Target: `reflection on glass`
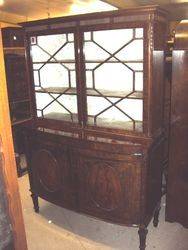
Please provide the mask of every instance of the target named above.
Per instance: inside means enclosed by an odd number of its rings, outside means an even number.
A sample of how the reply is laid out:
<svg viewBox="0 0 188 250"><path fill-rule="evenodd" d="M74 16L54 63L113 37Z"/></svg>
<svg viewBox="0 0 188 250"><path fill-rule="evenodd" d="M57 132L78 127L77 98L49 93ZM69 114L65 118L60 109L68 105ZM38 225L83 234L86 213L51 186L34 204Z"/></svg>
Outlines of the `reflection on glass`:
<svg viewBox="0 0 188 250"><path fill-rule="evenodd" d="M51 55L53 55L58 49L62 47L62 45L66 43L66 34L57 34L53 35L49 35L39 36L37 38L38 45L41 49L45 51Z"/></svg>
<svg viewBox="0 0 188 250"><path fill-rule="evenodd" d="M63 61L70 60L74 60L75 58L74 48L74 44L73 43L69 43L67 44L54 56L56 60L61 60L59 61L63 60L61 61L65 60Z"/></svg>
<svg viewBox="0 0 188 250"><path fill-rule="evenodd" d="M117 58L119 58L121 60L143 60L143 40L135 40L129 44L119 52L116 54Z"/></svg>
<svg viewBox="0 0 188 250"><path fill-rule="evenodd" d="M68 95L49 94L45 93L36 93L36 95L37 113L38 117L42 117L50 119L61 120L72 122L78 122L77 109L77 100L76 96Z"/></svg>
<svg viewBox="0 0 188 250"><path fill-rule="evenodd" d="M36 45L35 45L31 47L31 51L32 61L35 62L40 62L47 61L50 57L50 55L49 54L45 52L40 48Z"/></svg>
<svg viewBox="0 0 188 250"><path fill-rule="evenodd" d="M135 90L138 91L143 91L143 72L136 72L135 75Z"/></svg>
<svg viewBox="0 0 188 250"><path fill-rule="evenodd" d="M93 32L93 37L95 42L99 44L108 51L112 53L116 52L118 50L123 46L129 42L133 37L133 29L118 29L116 30L109 30L99 31Z"/></svg>
<svg viewBox="0 0 188 250"><path fill-rule="evenodd" d="M132 89L133 76L133 72L124 65L120 63L112 64L113 63L107 64L109 63L105 63L99 67L95 70L95 85L96 89L105 89L114 91L123 90L127 90L131 91ZM126 80L126 85L125 83Z"/></svg>
<svg viewBox="0 0 188 250"><path fill-rule="evenodd" d="M69 84L68 71L63 67L60 64L56 63L49 63L47 64L41 68L40 73L40 78L41 86L44 88L55 86L58 87L67 87Z"/></svg>

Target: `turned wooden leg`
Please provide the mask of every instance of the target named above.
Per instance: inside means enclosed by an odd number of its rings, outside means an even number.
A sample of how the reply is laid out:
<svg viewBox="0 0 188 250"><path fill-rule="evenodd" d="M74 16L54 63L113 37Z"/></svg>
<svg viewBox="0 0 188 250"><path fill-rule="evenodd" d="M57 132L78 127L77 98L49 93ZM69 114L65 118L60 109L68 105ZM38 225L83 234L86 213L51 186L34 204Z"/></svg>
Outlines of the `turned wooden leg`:
<svg viewBox="0 0 188 250"><path fill-rule="evenodd" d="M145 250L146 246L146 238L148 231L145 225L141 225L139 228L138 232L140 241L140 248L139 246L140 250Z"/></svg>
<svg viewBox="0 0 188 250"><path fill-rule="evenodd" d="M154 227L157 227L159 222L159 215L161 207L160 206L155 210L153 222Z"/></svg>
<svg viewBox="0 0 188 250"><path fill-rule="evenodd" d="M34 209L36 213L39 213L39 209L38 196L36 194L32 193L31 196L33 201Z"/></svg>

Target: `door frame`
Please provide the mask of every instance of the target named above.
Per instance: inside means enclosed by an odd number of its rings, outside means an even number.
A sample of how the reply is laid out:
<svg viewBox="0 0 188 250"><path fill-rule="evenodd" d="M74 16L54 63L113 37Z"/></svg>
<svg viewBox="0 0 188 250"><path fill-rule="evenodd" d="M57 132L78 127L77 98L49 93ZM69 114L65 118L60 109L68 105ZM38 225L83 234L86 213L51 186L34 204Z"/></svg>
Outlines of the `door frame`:
<svg viewBox="0 0 188 250"><path fill-rule="evenodd" d="M7 199L8 212L12 229L13 237L13 244L15 250L27 250L27 247L25 230L22 211L20 196L19 192L16 165L14 154L13 142L12 135L10 118L8 101L6 80L4 60L1 29L4 26L0 22L0 151L3 157L2 166L0 166L2 170L5 187L5 196Z"/></svg>

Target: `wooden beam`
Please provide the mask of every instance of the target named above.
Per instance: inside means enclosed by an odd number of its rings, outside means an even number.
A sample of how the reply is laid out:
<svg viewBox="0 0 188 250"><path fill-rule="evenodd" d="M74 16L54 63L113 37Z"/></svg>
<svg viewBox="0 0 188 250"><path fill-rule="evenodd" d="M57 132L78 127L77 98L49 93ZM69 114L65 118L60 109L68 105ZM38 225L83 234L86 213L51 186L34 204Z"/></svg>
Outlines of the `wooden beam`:
<svg viewBox="0 0 188 250"><path fill-rule="evenodd" d="M26 21L26 17L25 16L21 16L16 14L3 11L0 11L0 20L1 24L3 22L11 23L12 24L16 24L21 22Z"/></svg>
<svg viewBox="0 0 188 250"><path fill-rule="evenodd" d="M8 205L8 210L13 233L14 249L17 250L27 250L26 238L23 220L21 204L18 186L16 167L16 163L15 162L13 144L11 126L9 114L9 110L7 92L6 81L3 52L2 39L1 28L2 24L0 24L0 131L1 149L1 153L3 156L3 163L1 167L2 172L5 185L5 191L6 189L5 196L7 197Z"/></svg>
<svg viewBox="0 0 188 250"><path fill-rule="evenodd" d="M123 9L121 8L135 7L142 6L146 5L157 4L162 8L166 9L169 13L169 17L168 15L170 21L180 21L184 19L188 19L188 3L186 2L179 2L182 0L168 0L162 1L164 0L157 0L150 1L146 0L145 1L135 0L116 0L101 0L114 6Z"/></svg>
<svg viewBox="0 0 188 250"><path fill-rule="evenodd" d="M118 1L112 0L100 0L107 3L113 6L118 8L119 9L124 9L124 8L137 6L139 5L137 1L138 0L125 0L127 1L123 0L116 0Z"/></svg>
<svg viewBox="0 0 188 250"><path fill-rule="evenodd" d="M169 13L169 20L172 21L180 21L184 19L188 19L188 3L172 3L174 4L161 5L162 8L166 9Z"/></svg>

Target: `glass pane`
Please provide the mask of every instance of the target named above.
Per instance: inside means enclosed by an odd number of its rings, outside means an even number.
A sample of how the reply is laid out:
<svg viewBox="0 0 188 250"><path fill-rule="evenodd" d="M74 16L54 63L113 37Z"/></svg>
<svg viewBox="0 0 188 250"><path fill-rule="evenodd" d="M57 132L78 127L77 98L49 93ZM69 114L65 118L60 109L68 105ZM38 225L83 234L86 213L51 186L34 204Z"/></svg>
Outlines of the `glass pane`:
<svg viewBox="0 0 188 250"><path fill-rule="evenodd" d="M59 99L58 97L58 101L60 101L64 106L65 107L67 108L67 112L65 113L69 113L68 110L72 113L75 114L77 113L77 97L72 95L62 95Z"/></svg>
<svg viewBox="0 0 188 250"><path fill-rule="evenodd" d="M34 82L35 86L38 86L40 84L39 77L39 71L33 71L34 77Z"/></svg>
<svg viewBox="0 0 188 250"><path fill-rule="evenodd" d="M39 70L43 65L43 63L33 63L33 70Z"/></svg>
<svg viewBox="0 0 188 250"><path fill-rule="evenodd" d="M35 62L42 62L47 61L50 57L51 56L46 53L40 48L36 45L35 45L31 47L31 53L32 61Z"/></svg>
<svg viewBox="0 0 188 250"><path fill-rule="evenodd" d="M137 121L142 121L143 111L143 102L144 101L140 100L125 99L123 100L119 103L117 104L117 108L118 107L122 110L133 119Z"/></svg>
<svg viewBox="0 0 188 250"><path fill-rule="evenodd" d="M117 30L111 30L97 31L93 32L93 40L110 52L113 53L115 52L127 43L133 38L133 29L119 29Z"/></svg>
<svg viewBox="0 0 188 250"><path fill-rule="evenodd" d="M90 41L91 39L91 33L93 32L85 32L84 35L84 40L86 41Z"/></svg>
<svg viewBox="0 0 188 250"><path fill-rule="evenodd" d="M143 72L136 72L135 75L135 90L138 91L143 91Z"/></svg>
<svg viewBox="0 0 188 250"><path fill-rule="evenodd" d="M142 108L143 106L142 100L135 100L125 99L121 102L119 98L110 98L108 99L112 102L111 103L109 102L105 99L101 97L94 97L89 96L87 97L88 113L88 124L93 125L95 125L105 127L123 129L130 130L134 130L141 131L142 129L142 122L141 124L143 112ZM111 104L116 102L119 100L120 102L114 106Z"/></svg>
<svg viewBox="0 0 188 250"><path fill-rule="evenodd" d="M136 28L135 31L135 37L138 38L143 38L143 28Z"/></svg>
<svg viewBox="0 0 188 250"><path fill-rule="evenodd" d="M92 88L93 86L93 75L92 71L90 71L86 70L86 82L87 88Z"/></svg>
<svg viewBox="0 0 188 250"><path fill-rule="evenodd" d="M55 56L55 59L58 60L75 60L75 54L74 47L74 43L70 43L66 44Z"/></svg>
<svg viewBox="0 0 188 250"><path fill-rule="evenodd" d="M119 52L115 55L119 58L117 59L124 60L143 60L143 40L135 40L129 44Z"/></svg>
<svg viewBox="0 0 188 250"><path fill-rule="evenodd" d="M44 65L40 71L40 74L41 86L44 88L56 86L54 87L68 87L69 81L68 75L68 71L61 65L57 63L47 63L45 66Z"/></svg>
<svg viewBox="0 0 188 250"><path fill-rule="evenodd" d="M37 111L38 118L42 116L49 119L53 119L69 121L76 122L78 121L77 110L77 100L76 96L62 95L50 95L46 93L36 93Z"/></svg>
<svg viewBox="0 0 188 250"><path fill-rule="evenodd" d="M110 55L98 46L92 42L86 42L84 46L84 50L86 51L85 55L85 59L86 61L89 60L104 60L108 58L109 56Z"/></svg>
<svg viewBox="0 0 188 250"><path fill-rule="evenodd" d="M133 72L124 65L120 63L105 63L95 70L95 85L97 89L111 90L116 91L122 90L123 91L127 90L131 91L133 86ZM113 72L112 74L109 72Z"/></svg>
<svg viewBox="0 0 188 250"><path fill-rule="evenodd" d="M36 93L36 101L37 109L40 110L44 109L52 100L53 102L53 99L49 94L45 93Z"/></svg>
<svg viewBox="0 0 188 250"><path fill-rule="evenodd" d="M110 106L109 102L104 98L102 97L98 97L88 96L87 99L88 109L88 113L89 117L90 115L94 116L96 115L109 106Z"/></svg>
<svg viewBox="0 0 188 250"><path fill-rule="evenodd" d="M37 38L38 46L39 46L45 51L49 54L52 55L60 48L61 48L62 45L66 43L66 35L64 34L54 34L56 35L52 35L38 36Z"/></svg>
<svg viewBox="0 0 188 250"><path fill-rule="evenodd" d="M143 71L143 63L127 63L125 64L133 70L136 71Z"/></svg>
<svg viewBox="0 0 188 250"><path fill-rule="evenodd" d="M70 74L71 87L76 88L76 72L75 71L71 71Z"/></svg>

